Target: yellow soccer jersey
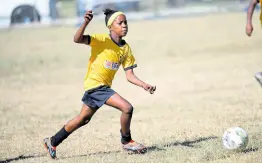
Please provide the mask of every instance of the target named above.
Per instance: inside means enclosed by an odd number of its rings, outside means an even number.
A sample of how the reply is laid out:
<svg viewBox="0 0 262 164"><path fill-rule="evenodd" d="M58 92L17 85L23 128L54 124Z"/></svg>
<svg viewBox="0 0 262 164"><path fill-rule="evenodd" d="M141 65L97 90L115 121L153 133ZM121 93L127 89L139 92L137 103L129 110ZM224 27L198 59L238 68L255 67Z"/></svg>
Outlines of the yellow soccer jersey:
<svg viewBox="0 0 262 164"><path fill-rule="evenodd" d="M110 87L111 87L115 74L120 66L121 64L125 71L126 70L131 69L136 67L135 59L132 53L131 49L127 43L125 43L121 46L117 45L111 38L109 34L93 34L95 35L90 35L90 41L89 45L91 48L91 55L88 64L87 72L84 81L84 87L85 91L88 90L95 88L102 85L106 85Z"/></svg>

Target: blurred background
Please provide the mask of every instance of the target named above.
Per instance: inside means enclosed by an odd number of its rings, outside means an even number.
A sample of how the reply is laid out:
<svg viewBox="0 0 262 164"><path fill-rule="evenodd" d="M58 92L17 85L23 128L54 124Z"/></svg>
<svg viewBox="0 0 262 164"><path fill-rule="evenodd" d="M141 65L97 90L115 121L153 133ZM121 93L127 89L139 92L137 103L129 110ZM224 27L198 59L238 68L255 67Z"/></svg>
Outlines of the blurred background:
<svg viewBox="0 0 262 164"><path fill-rule="evenodd" d="M213 12L233 12L246 10L248 4L248 0L11 0L7 1L1 0L0 5L0 27L4 28L19 24L29 24L33 22L43 24L72 24L72 25L81 23L79 17L82 17L86 10L93 10L96 15L102 15L97 18L103 18L102 14L103 8L110 8L123 11L127 13L129 19L150 19L171 16L178 16L202 14Z"/></svg>

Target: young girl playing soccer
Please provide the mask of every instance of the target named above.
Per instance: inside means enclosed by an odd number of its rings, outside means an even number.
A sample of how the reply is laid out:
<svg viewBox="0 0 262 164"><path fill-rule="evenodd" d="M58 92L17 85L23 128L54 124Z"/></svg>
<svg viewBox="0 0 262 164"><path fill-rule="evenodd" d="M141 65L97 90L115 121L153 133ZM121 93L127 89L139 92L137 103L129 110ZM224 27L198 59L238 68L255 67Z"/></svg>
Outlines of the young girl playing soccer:
<svg viewBox="0 0 262 164"><path fill-rule="evenodd" d="M130 127L133 110L133 106L126 100L113 90L110 88L115 74L120 66L121 64L125 71L127 79L131 83L143 88L150 93L153 94L156 88L144 82L135 76L133 69L137 66L135 63L135 59L129 46L122 38L128 33L128 26L125 14L121 12L107 9L103 12L106 15L105 20L106 26L108 27L110 34L102 34L84 35L84 32L88 24L89 24L93 17L92 11L87 12L84 17L84 22L77 31L74 37L74 42L76 43L89 45L91 48L91 55L89 60L88 67L84 82L84 86L85 92L82 99L83 105L80 114L70 121L59 131L52 137L44 139L44 144L49 154L52 158L56 158L56 147L74 131L82 126L87 124L98 109L104 104L118 109L122 112L120 120L121 126L120 132L121 134L121 142L124 150L140 153L144 153L147 149L145 146L132 140L130 131Z"/></svg>
<svg viewBox="0 0 262 164"><path fill-rule="evenodd" d="M251 36L253 31L253 28L252 19L254 11L258 3L260 3L261 12L260 15L261 26L262 24L262 0L251 0L248 10L247 15L246 33L249 36ZM260 83L260 84L262 88L262 72L257 72L255 75L256 80Z"/></svg>

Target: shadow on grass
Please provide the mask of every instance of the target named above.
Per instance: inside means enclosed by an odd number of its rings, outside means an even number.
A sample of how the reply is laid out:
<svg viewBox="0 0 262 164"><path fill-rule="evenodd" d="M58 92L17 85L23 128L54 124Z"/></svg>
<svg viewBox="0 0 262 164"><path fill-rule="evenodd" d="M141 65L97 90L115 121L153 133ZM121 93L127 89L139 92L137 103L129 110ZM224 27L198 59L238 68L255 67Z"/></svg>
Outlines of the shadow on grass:
<svg viewBox="0 0 262 164"><path fill-rule="evenodd" d="M122 151L106 151L108 152L98 151L100 152L89 153L87 154L77 155L62 157L58 157L58 159L66 159L80 157L86 157L91 156L98 155L102 156L100 155L107 155L120 153Z"/></svg>
<svg viewBox="0 0 262 164"><path fill-rule="evenodd" d="M31 155L23 156L25 155L20 155L20 156L13 158L8 159L0 161L0 163L8 163L20 160L25 159L36 158L46 156L44 155Z"/></svg>
<svg viewBox="0 0 262 164"><path fill-rule="evenodd" d="M164 144L155 145L147 147L148 149L147 153L148 152L165 151L166 151L166 148L178 146L183 146L191 148L195 148L196 147L194 144L218 138L214 136L209 136L211 137L202 137L195 140L189 140L181 142L168 143ZM60 159L65 159L79 157L85 157L95 155L107 155L121 153L122 151L118 150L120 151L112 151L104 152L102 151L98 152L72 156L63 157L57 158ZM22 155L17 157L8 159L1 161L0 162L1 163L7 163L16 161L24 159L36 158L45 156L47 155L30 155L26 156ZM243 152L247 153L249 152L256 151L259 149L257 148L252 148L245 150Z"/></svg>
<svg viewBox="0 0 262 164"><path fill-rule="evenodd" d="M100 151L98 152L85 154L72 156L62 157L58 159L62 159L73 158L78 157L84 157L96 155L101 155L116 154L122 152L120 151L110 151L106 152Z"/></svg>
<svg viewBox="0 0 262 164"><path fill-rule="evenodd" d="M177 146L184 146L188 147L193 148L196 146L192 144L194 144L210 140L218 138L219 137L211 136L209 137L202 137L198 139L190 141L177 142L160 145L155 145L147 147L147 152L165 151L166 151L166 148ZM64 157L58 158L61 159L65 159L69 158L82 157L94 155L99 155L116 154L121 152L123 151L109 151L107 152L101 152L91 153L80 155ZM132 155L135 153L130 153L128 154ZM147 154L145 153L144 153L140 155Z"/></svg>
<svg viewBox="0 0 262 164"><path fill-rule="evenodd" d="M243 153L247 153L254 152L258 151L258 147L251 147L253 148L248 148L242 151Z"/></svg>
<svg viewBox="0 0 262 164"><path fill-rule="evenodd" d="M198 139L190 141L189 139L189 141L177 142L165 144L164 147L169 147L178 146L193 147L191 148L196 147L194 144L202 142L207 141L214 139L215 139L219 138L215 136L212 136L208 137L202 137Z"/></svg>

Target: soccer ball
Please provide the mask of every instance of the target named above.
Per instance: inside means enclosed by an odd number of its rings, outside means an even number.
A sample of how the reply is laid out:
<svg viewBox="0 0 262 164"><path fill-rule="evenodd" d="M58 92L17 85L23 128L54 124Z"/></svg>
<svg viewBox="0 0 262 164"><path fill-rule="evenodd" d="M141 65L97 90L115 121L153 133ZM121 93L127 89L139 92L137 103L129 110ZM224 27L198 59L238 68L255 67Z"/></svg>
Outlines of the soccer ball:
<svg viewBox="0 0 262 164"><path fill-rule="evenodd" d="M232 150L244 150L246 147L248 143L248 134L242 128L238 127L234 127L227 129L224 133L222 138L223 144L225 149Z"/></svg>

